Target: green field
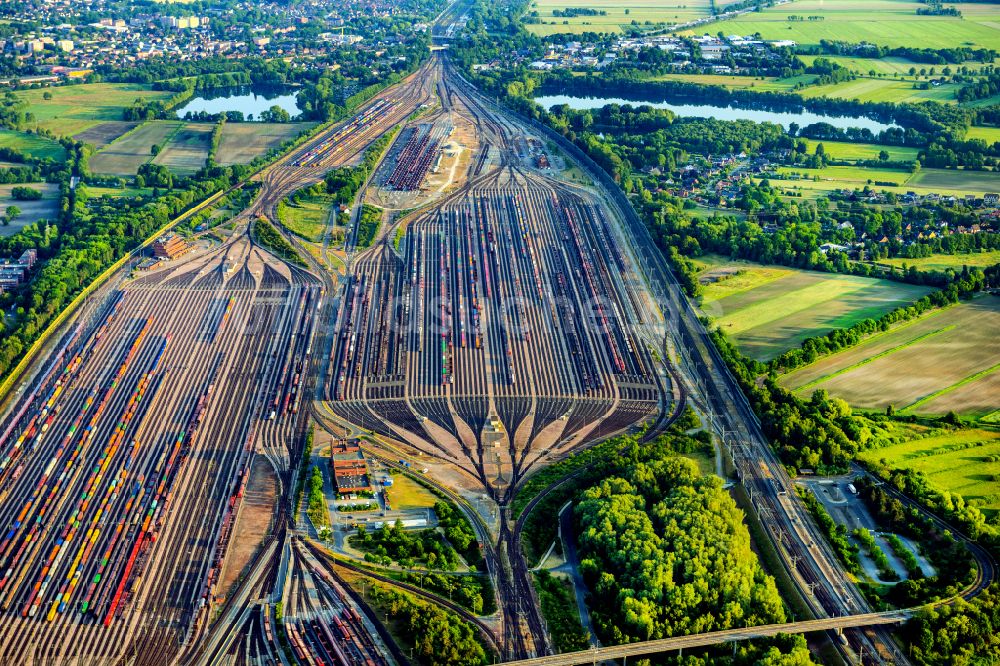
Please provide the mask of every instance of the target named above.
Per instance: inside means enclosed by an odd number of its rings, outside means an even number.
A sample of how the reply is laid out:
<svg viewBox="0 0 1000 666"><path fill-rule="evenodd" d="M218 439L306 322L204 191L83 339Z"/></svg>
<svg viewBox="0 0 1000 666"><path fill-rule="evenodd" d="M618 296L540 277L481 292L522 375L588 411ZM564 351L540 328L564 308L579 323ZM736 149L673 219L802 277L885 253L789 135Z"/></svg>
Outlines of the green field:
<svg viewBox="0 0 1000 666"><path fill-rule="evenodd" d="M946 255L938 254L928 257L912 259L899 258L879 260L883 263L898 266L915 266L920 270L941 271L951 268L959 271L963 266L978 267L982 268L1000 263L1000 250L989 251L966 254Z"/></svg>
<svg viewBox="0 0 1000 666"><path fill-rule="evenodd" d="M1000 509L1000 485L995 481L1000 475L1000 432L992 427L951 431L931 430L920 434L918 439L863 452L859 457L863 460L879 461L883 459L892 467L916 470L923 473L936 490L957 493L974 505L993 513Z"/></svg>
<svg viewBox="0 0 1000 666"><path fill-rule="evenodd" d="M915 10L926 5L914 0L798 0L793 2L751 13L711 25L711 32L746 35L758 33L767 40L792 40L802 45L818 45L821 39L853 43L869 42L890 47L903 46L917 46L925 48L952 48L958 46L996 49L1000 47L1000 8L992 4L956 4L963 17L935 16L918 16ZM814 21L805 20L809 16L823 16L824 20ZM789 16L802 17L801 21L788 21Z"/></svg>
<svg viewBox="0 0 1000 666"><path fill-rule="evenodd" d="M760 360L768 360L799 344L806 338L822 334L832 329L847 327L865 318L876 317L902 304L909 303L927 293L929 289L882 280L728 261L715 257L707 260L699 277L705 287L701 308L747 355Z"/></svg>
<svg viewBox="0 0 1000 666"><path fill-rule="evenodd" d="M767 77L756 77L733 75L696 74L665 74L651 79L655 81L671 80L706 85L713 85L725 87L731 89L752 89L760 91L775 91L782 92L792 90L797 83L811 83L816 77L812 75L785 78Z"/></svg>
<svg viewBox="0 0 1000 666"><path fill-rule="evenodd" d="M542 24L527 24L527 29L537 35L544 36L560 33L576 34L590 31L616 33L621 32L621 26L630 24L634 21L640 25L661 23L674 24L709 16L709 3L705 0L603 0L595 5L574 0L533 0L528 11L537 11ZM603 10L608 14L604 16L585 16L566 18L552 16L552 11L556 9L562 10L570 7Z"/></svg>
<svg viewBox="0 0 1000 666"><path fill-rule="evenodd" d="M152 160L151 147L155 144L164 146L173 134L178 133L185 123L181 121L150 121L116 140L90 158L89 165L91 173L125 176L133 176L141 165Z"/></svg>
<svg viewBox="0 0 1000 666"><path fill-rule="evenodd" d="M90 185L86 188L89 198L98 198L104 196L108 196L112 198L128 197L130 198L151 196L153 188L149 187L140 188L130 187L101 187Z"/></svg>
<svg viewBox="0 0 1000 666"><path fill-rule="evenodd" d="M839 83L815 86L798 91L804 97L831 97L856 100L866 102L917 103L927 101L935 101L944 103L955 102L959 84L949 83L931 87L925 91L915 88L916 83L911 80L898 80L886 78L871 78L865 77Z"/></svg>
<svg viewBox="0 0 1000 666"><path fill-rule="evenodd" d="M914 68L919 73L920 69L925 69L929 72L933 68L936 75L940 75L943 65L929 65L925 63L917 63L900 57L872 58L845 56L823 56L799 55L799 59L809 66L818 57L824 58L834 62L861 75L876 76L880 74L891 78L894 74L903 77L910 77L910 68ZM977 72L988 64L973 61L969 61L960 65ZM953 71L957 66L951 65Z"/></svg>
<svg viewBox="0 0 1000 666"><path fill-rule="evenodd" d="M153 159L154 163L168 167L172 172L184 175L193 173L205 165L210 147L214 124L210 123L186 123L177 131L172 134L158 155Z"/></svg>
<svg viewBox="0 0 1000 666"><path fill-rule="evenodd" d="M817 144L822 142L826 155L838 160L877 160L880 152L884 150L889 154L889 161L912 161L916 159L919 151L917 148L858 143L830 141L819 141L806 139L809 154L813 153Z"/></svg>
<svg viewBox="0 0 1000 666"><path fill-rule="evenodd" d="M983 140L990 145L1000 141L1000 128L996 127L982 126L974 126L969 128L965 138L968 140L977 139Z"/></svg>
<svg viewBox="0 0 1000 666"><path fill-rule="evenodd" d="M839 353L822 358L783 377L782 384L806 394L821 388L857 407L883 409L891 405L897 409L929 414L941 414L951 411L982 416L1000 408L1000 372L988 371L1000 362L1000 341L995 334L1000 328L1000 297L985 296L975 301L932 312L916 320L906 322Z"/></svg>
<svg viewBox="0 0 1000 666"><path fill-rule="evenodd" d="M314 242L320 241L328 224L334 199L332 195L323 195L319 196L300 197L300 203L282 202L279 206L278 213L281 224L289 230L307 240Z"/></svg>
<svg viewBox="0 0 1000 666"><path fill-rule="evenodd" d="M61 136L74 135L104 121L122 121L122 110L136 99L166 99L172 96L172 92L152 90L146 85L122 83L93 83L17 91L18 96L28 101L39 126L48 129ZM51 94L53 99L44 99L45 92Z"/></svg>
<svg viewBox="0 0 1000 666"><path fill-rule="evenodd" d="M812 169L800 167L777 169L777 177L771 177L772 182L781 186L828 192L842 188L862 188L867 184L877 191L886 190L899 194L911 191L921 194L934 193L959 196L996 192L1000 186L1000 173L994 172L935 169L923 169L915 173L897 169L872 169L861 167L850 167L833 166L820 169ZM880 183L894 183L890 185L875 184Z"/></svg>
<svg viewBox="0 0 1000 666"><path fill-rule="evenodd" d="M315 123L226 123L223 128L222 135L215 161L224 166L235 164L247 164L260 155L294 137L303 131L312 127Z"/></svg>
<svg viewBox="0 0 1000 666"><path fill-rule="evenodd" d="M0 147L13 148L27 155L38 158L47 158L59 161L64 161L66 157L65 149L58 143L45 137L7 129L0 129Z"/></svg>

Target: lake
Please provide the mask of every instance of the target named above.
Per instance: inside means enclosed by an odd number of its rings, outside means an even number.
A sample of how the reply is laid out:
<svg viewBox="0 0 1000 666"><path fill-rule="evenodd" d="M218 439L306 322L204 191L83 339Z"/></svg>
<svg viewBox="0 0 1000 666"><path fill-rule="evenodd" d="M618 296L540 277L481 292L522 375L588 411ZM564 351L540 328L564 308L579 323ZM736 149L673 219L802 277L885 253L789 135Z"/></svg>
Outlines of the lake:
<svg viewBox="0 0 1000 666"><path fill-rule="evenodd" d="M231 111L241 111L246 116L252 115L257 119L261 113L276 105L288 112L294 119L301 112L297 105L294 89L282 86L264 86L256 85L219 88L202 91L176 110L176 115L182 119L188 112L196 113L203 112L215 114Z"/></svg>
<svg viewBox="0 0 1000 666"><path fill-rule="evenodd" d="M705 104L677 104L666 102L650 102L611 97L584 97L564 95L546 95L537 97L533 100L548 110L553 106L565 104L576 110L587 110L598 109L608 104L613 104L638 106L645 105L660 109L667 109L682 117L710 117L722 120L748 120L758 122L770 122L782 125L787 130L791 123L797 123L801 128L814 123L824 122L841 129L856 128L868 129L874 134L899 126L882 123L867 117L833 116L803 110L798 112L782 112Z"/></svg>

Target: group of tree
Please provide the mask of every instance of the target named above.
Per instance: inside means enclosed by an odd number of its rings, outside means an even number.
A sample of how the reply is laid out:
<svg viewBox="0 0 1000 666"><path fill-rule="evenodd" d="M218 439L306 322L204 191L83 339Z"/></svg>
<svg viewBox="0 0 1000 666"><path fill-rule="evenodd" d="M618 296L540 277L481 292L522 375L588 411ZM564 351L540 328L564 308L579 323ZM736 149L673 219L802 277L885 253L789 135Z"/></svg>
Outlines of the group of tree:
<svg viewBox="0 0 1000 666"><path fill-rule="evenodd" d="M763 572L750 545L750 538L741 513L716 476L701 476L692 460L675 456L633 464L585 491L575 508L581 571L592 594L591 618L600 639L615 644L785 621L784 609L773 580Z"/></svg>
<svg viewBox="0 0 1000 666"><path fill-rule="evenodd" d="M370 589L369 599L389 617L401 623L401 630L414 644L415 657L419 663L429 666L483 666L486 662L487 653L476 636L473 628L452 612L417 599L408 593L373 583Z"/></svg>
<svg viewBox="0 0 1000 666"><path fill-rule="evenodd" d="M362 525L358 527L357 534L351 537L351 543L366 553L366 560L381 564L397 563L405 568L410 568L419 564L429 568L450 571L457 570L461 562L455 547L436 529L427 529L407 531L400 520L391 525L387 522L380 527L370 532Z"/></svg>

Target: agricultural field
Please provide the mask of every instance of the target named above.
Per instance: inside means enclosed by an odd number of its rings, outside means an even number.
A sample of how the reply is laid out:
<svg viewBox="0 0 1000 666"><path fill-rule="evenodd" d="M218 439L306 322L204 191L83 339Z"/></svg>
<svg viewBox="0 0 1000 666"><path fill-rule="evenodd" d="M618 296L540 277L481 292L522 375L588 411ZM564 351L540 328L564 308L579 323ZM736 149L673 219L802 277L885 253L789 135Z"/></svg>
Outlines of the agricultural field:
<svg viewBox="0 0 1000 666"><path fill-rule="evenodd" d="M918 434L917 438L905 442L863 452L858 456L863 460L885 460L888 465L899 468L916 470L924 474L932 487L939 491L948 491L959 494L968 502L993 516L1000 508L1000 485L995 481L1000 475L1000 430L991 427L955 430L927 430Z"/></svg>
<svg viewBox="0 0 1000 666"><path fill-rule="evenodd" d="M758 33L766 40L792 40L801 45L818 45L821 39L854 43L869 42L889 47L916 46L939 49L960 46L1000 49L1000 9L995 5L959 4L955 6L963 13L962 17L938 16L918 16L915 10L926 5L914 0L799 0L751 13L711 25L711 32L746 35ZM809 21L807 16L824 16L823 20ZM789 16L800 16L803 20L789 21Z"/></svg>
<svg viewBox="0 0 1000 666"><path fill-rule="evenodd" d="M91 173L125 176L133 176L141 165L152 160L151 148L154 144L162 146L166 144L169 138L185 124L181 121L150 121L116 140L90 158L89 165Z"/></svg>
<svg viewBox="0 0 1000 666"><path fill-rule="evenodd" d="M863 77L850 81L809 87L798 92L805 98L820 97L851 99L866 102L916 103L927 101L934 101L944 103L955 103L959 84L949 83L931 87L926 90L919 90L915 81L884 78L873 78Z"/></svg>
<svg viewBox="0 0 1000 666"><path fill-rule="evenodd" d="M153 163L165 166L175 173L185 175L193 173L204 166L208 157L214 125L210 123L187 123L171 135L159 154L153 159Z"/></svg>
<svg viewBox="0 0 1000 666"><path fill-rule="evenodd" d="M315 123L258 123L226 123L223 128L222 135L216 157L216 163L225 166L236 164L247 164L260 155L294 137L303 131L313 127Z"/></svg>
<svg viewBox="0 0 1000 666"><path fill-rule="evenodd" d="M334 199L332 195L301 197L298 205L288 201L280 202L278 212L279 220L283 226L304 239L314 242L320 241L328 224Z"/></svg>
<svg viewBox="0 0 1000 666"><path fill-rule="evenodd" d="M0 129L0 147L13 148L27 155L37 158L47 158L63 162L66 158L65 149L57 142L45 137L7 129Z"/></svg>
<svg viewBox="0 0 1000 666"><path fill-rule="evenodd" d="M952 255L938 254L927 257L913 259L897 258L880 260L880 263L889 264L895 266L914 266L921 270L934 271L943 271L949 268L956 270L961 270L963 266L977 267L982 268L1000 263L1000 250Z"/></svg>
<svg viewBox="0 0 1000 666"><path fill-rule="evenodd" d="M137 121L107 121L92 126L85 130L74 135L73 138L93 146L98 150L103 148L126 133L136 128L140 123Z"/></svg>
<svg viewBox="0 0 1000 666"><path fill-rule="evenodd" d="M1000 173L992 172L937 169L923 169L915 173L897 169L873 169L858 167L831 166L821 169L812 169L800 167L790 168L779 168L776 176L769 176L771 181L782 186L827 192L842 188L863 188L866 184L878 191L886 190L900 194L911 191L921 194L936 193L944 195L963 196L967 194L982 194L999 191L1000 185Z"/></svg>
<svg viewBox="0 0 1000 666"><path fill-rule="evenodd" d="M142 84L114 83L95 83L41 88L15 92L18 96L28 101L39 126L62 136L77 135L104 121L122 121L122 111L136 99L168 99L173 93L166 91L154 91ZM51 94L52 99L44 99L45 92Z"/></svg>
<svg viewBox="0 0 1000 666"><path fill-rule="evenodd" d="M883 409L891 405L902 413L941 414L951 411L974 415L984 415L1000 409L1000 372L1000 341L995 334L1000 328L1000 297L985 296L973 301L934 311L918 319L898 325L886 332L872 336L860 344L836 354L825 357L782 378L782 384L805 395L821 388L859 408Z"/></svg>
<svg viewBox="0 0 1000 666"><path fill-rule="evenodd" d="M911 302L927 293L929 289L882 280L730 261L716 257L701 260L704 267L698 276L705 286L701 309L750 357L766 361L799 344L805 339L838 328L848 327L865 318L876 317L900 305Z"/></svg>
<svg viewBox="0 0 1000 666"><path fill-rule="evenodd" d="M809 154L814 152L817 144L822 143L826 155L837 160L877 160L881 151L887 151L890 161L912 161L916 159L919 151L916 147L884 146L876 144L872 144L830 141L818 141L810 139L806 139Z"/></svg>
<svg viewBox="0 0 1000 666"><path fill-rule="evenodd" d="M4 214L8 206L16 206L21 210L21 214L12 222L8 225L0 225L0 236L10 236L16 233L22 228L43 218L54 221L59 211L59 185L51 183L30 183L23 185L5 184L0 186L0 215ZM34 201L21 201L13 199L11 192L13 187L24 186L43 192L42 199Z"/></svg>
<svg viewBox="0 0 1000 666"><path fill-rule="evenodd" d="M537 11L541 23L525 25L528 30L540 36L562 33L578 34L585 32L596 32L619 33L622 25L628 25L634 21L641 25L648 22L652 24L660 23L675 24L689 21L709 15L709 2L705 0L602 0L596 4L582 3L577 0L533 0L528 11ZM569 7L602 10L608 13L604 16L582 16L566 18L553 16L553 10L564 10Z"/></svg>

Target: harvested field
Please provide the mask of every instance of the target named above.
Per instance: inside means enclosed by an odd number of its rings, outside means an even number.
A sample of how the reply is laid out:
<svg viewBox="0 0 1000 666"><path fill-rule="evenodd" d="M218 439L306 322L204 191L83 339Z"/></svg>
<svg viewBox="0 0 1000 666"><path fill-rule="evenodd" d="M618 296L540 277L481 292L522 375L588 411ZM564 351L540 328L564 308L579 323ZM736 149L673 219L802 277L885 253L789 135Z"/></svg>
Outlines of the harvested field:
<svg viewBox="0 0 1000 666"><path fill-rule="evenodd" d="M0 236L10 236L16 233L25 226L44 218L54 220L58 214L59 208L59 186L51 183L31 183L23 185L6 184L0 186L0 215L6 210L8 206L16 206L23 212L9 225L0 226ZM42 192L43 198L36 201L22 201L14 200L11 196L11 189L20 186L26 186Z"/></svg>
<svg viewBox="0 0 1000 666"><path fill-rule="evenodd" d="M986 414L1000 407L1000 392L996 391L996 372L962 383L1000 363L1000 344L995 333L1000 327L1000 299L988 296L938 311L871 338L848 350L822 359L783 378L784 385L807 392L822 388L858 407L880 409L892 405L901 410L913 405L916 413L944 413L950 410L962 413Z"/></svg>
<svg viewBox="0 0 1000 666"><path fill-rule="evenodd" d="M85 130L74 135L75 139L92 145L99 149L103 148L108 145L121 136L138 126L140 123L136 121L108 121L92 126Z"/></svg>
<svg viewBox="0 0 1000 666"><path fill-rule="evenodd" d="M208 123L187 123L171 136L158 155L153 159L153 163L168 167L172 172L185 175L193 173L204 166L208 156L214 124Z"/></svg>
<svg viewBox="0 0 1000 666"><path fill-rule="evenodd" d="M991 428L928 431L921 438L860 453L861 460L885 460L890 466L921 471L935 489L961 494L968 502L990 513L1000 510L1000 486L994 481L1000 473L1000 431Z"/></svg>
<svg viewBox="0 0 1000 666"><path fill-rule="evenodd" d="M226 123L223 128L221 140L215 160L221 165L247 164L260 155L294 137L301 132L313 127L316 123Z"/></svg>
<svg viewBox="0 0 1000 666"><path fill-rule="evenodd" d="M865 318L877 317L899 305L911 302L927 293L928 289L882 280L743 263L732 265L739 271L721 279L706 288L702 307L748 356L766 361L799 344L806 338L822 334L832 329L847 327ZM728 271L727 265L717 265L701 275L712 277Z"/></svg>
<svg viewBox="0 0 1000 666"><path fill-rule="evenodd" d="M98 174L107 174L125 176L134 176L139 167L152 159L151 148L154 144L163 146L171 136L185 124L180 121L151 121L137 128L133 131L121 137L91 157L89 164L91 172Z"/></svg>

